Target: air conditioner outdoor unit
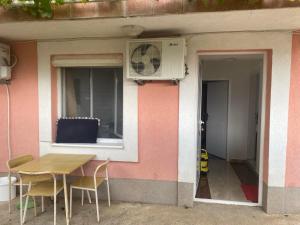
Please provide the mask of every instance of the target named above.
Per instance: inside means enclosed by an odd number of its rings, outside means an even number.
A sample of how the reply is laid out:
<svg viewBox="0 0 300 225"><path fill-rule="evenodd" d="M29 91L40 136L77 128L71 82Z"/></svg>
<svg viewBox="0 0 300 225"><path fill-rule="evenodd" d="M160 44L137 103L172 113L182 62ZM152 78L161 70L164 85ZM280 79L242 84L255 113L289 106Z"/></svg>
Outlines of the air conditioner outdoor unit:
<svg viewBox="0 0 300 225"><path fill-rule="evenodd" d="M10 49L9 45L8 45L1 43L0 44L0 80L5 81L10 80L11 78L11 74L10 57Z"/></svg>
<svg viewBox="0 0 300 225"><path fill-rule="evenodd" d="M182 80L185 76L185 61L184 63L185 55L185 38L159 38L157 39L139 39L129 40L127 43L127 51L126 55L127 67L127 78L135 80Z"/></svg>

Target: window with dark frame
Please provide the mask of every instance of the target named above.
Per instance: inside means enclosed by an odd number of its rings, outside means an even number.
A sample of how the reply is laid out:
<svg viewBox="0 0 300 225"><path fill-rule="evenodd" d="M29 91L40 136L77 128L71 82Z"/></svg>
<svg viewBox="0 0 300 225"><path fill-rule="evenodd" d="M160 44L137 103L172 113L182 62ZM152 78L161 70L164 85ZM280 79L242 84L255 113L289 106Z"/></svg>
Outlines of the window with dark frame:
<svg viewBox="0 0 300 225"><path fill-rule="evenodd" d="M62 69L62 113L64 117L90 117L98 118L102 121L98 132L98 139L123 139L123 67L66 67Z"/></svg>

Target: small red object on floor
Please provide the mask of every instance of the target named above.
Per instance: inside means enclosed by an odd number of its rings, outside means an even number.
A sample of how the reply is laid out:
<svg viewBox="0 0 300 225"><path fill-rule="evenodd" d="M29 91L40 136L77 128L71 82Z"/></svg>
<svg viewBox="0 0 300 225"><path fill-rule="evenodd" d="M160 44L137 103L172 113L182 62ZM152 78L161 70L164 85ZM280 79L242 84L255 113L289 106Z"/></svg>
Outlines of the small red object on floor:
<svg viewBox="0 0 300 225"><path fill-rule="evenodd" d="M258 201L258 187L257 185L241 184L241 187L247 199L248 200L252 202L253 202L257 203Z"/></svg>

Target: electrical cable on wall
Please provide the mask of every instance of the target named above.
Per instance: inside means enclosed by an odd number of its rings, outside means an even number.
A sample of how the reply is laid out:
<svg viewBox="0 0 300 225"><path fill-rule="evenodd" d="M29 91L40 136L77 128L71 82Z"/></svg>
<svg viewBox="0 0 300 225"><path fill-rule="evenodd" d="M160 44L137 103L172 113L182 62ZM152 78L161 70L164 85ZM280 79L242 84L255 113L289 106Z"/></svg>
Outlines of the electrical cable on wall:
<svg viewBox="0 0 300 225"><path fill-rule="evenodd" d="M8 155L8 159L11 160L12 151L11 150L11 143L10 126L10 92L8 82L9 82L8 80L5 84L7 97L7 141ZM17 57L14 55L12 55L12 57L14 60L13 64L9 66L10 68L11 69L16 66L16 65L18 61Z"/></svg>
<svg viewBox="0 0 300 225"><path fill-rule="evenodd" d="M10 161L11 157L11 146L10 129L10 95L9 88L8 84L5 84L7 96L7 140L8 154L8 158Z"/></svg>
<svg viewBox="0 0 300 225"><path fill-rule="evenodd" d="M8 139L7 137L8 145L8 157L10 161L11 159L12 152L11 149L11 144L10 127L10 93L8 84L6 84L7 98L7 118L8 122L7 129L7 135ZM13 64L10 67L10 69L14 68L16 65L18 61L18 58L14 55L12 55L12 57L14 60Z"/></svg>
<svg viewBox="0 0 300 225"><path fill-rule="evenodd" d="M11 160L12 156L11 134L11 114L10 116L11 108L11 102L10 90L9 85L11 81L11 71L16 65L18 61L17 57L15 55L11 55L10 52L10 47L9 45L0 43L0 84L4 84L6 89L7 105L7 144L8 156L8 160ZM8 185L9 189L8 193L9 209L9 214L11 211L11 207L12 191L11 186L12 184L11 173L9 169L8 176Z"/></svg>
<svg viewBox="0 0 300 225"><path fill-rule="evenodd" d="M10 68L11 69L15 67L18 61L18 60L17 56L13 55L10 56L14 59L14 60L13 64L9 66Z"/></svg>

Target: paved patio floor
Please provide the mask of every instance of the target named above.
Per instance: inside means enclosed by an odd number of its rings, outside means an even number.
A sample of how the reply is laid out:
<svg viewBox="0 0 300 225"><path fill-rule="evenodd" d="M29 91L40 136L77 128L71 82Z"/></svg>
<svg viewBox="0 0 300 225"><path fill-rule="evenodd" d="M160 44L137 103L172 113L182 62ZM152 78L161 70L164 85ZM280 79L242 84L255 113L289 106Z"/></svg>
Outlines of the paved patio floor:
<svg viewBox="0 0 300 225"><path fill-rule="evenodd" d="M101 219L100 224L105 225L199 225L248 225L252 224L263 225L300 225L300 215L267 215L259 207L233 206L228 206L213 204L196 204L194 208L187 209L171 206L156 205L132 203L124 203L114 202L109 209L106 202L101 202L100 208L101 210ZM79 201L75 201L73 216L71 220L71 225L97 225L96 217L95 204L86 204L82 207ZM38 216L34 217L32 209L28 211L26 225L53 225L53 207L49 200L46 205L46 213L40 214L40 208L38 208ZM11 215L8 214L7 205L3 203L0 204L0 225L15 225L19 224L19 211L15 209L15 201L13 211ZM65 219L63 207L63 199L59 200L57 219L57 225L65 225Z"/></svg>

